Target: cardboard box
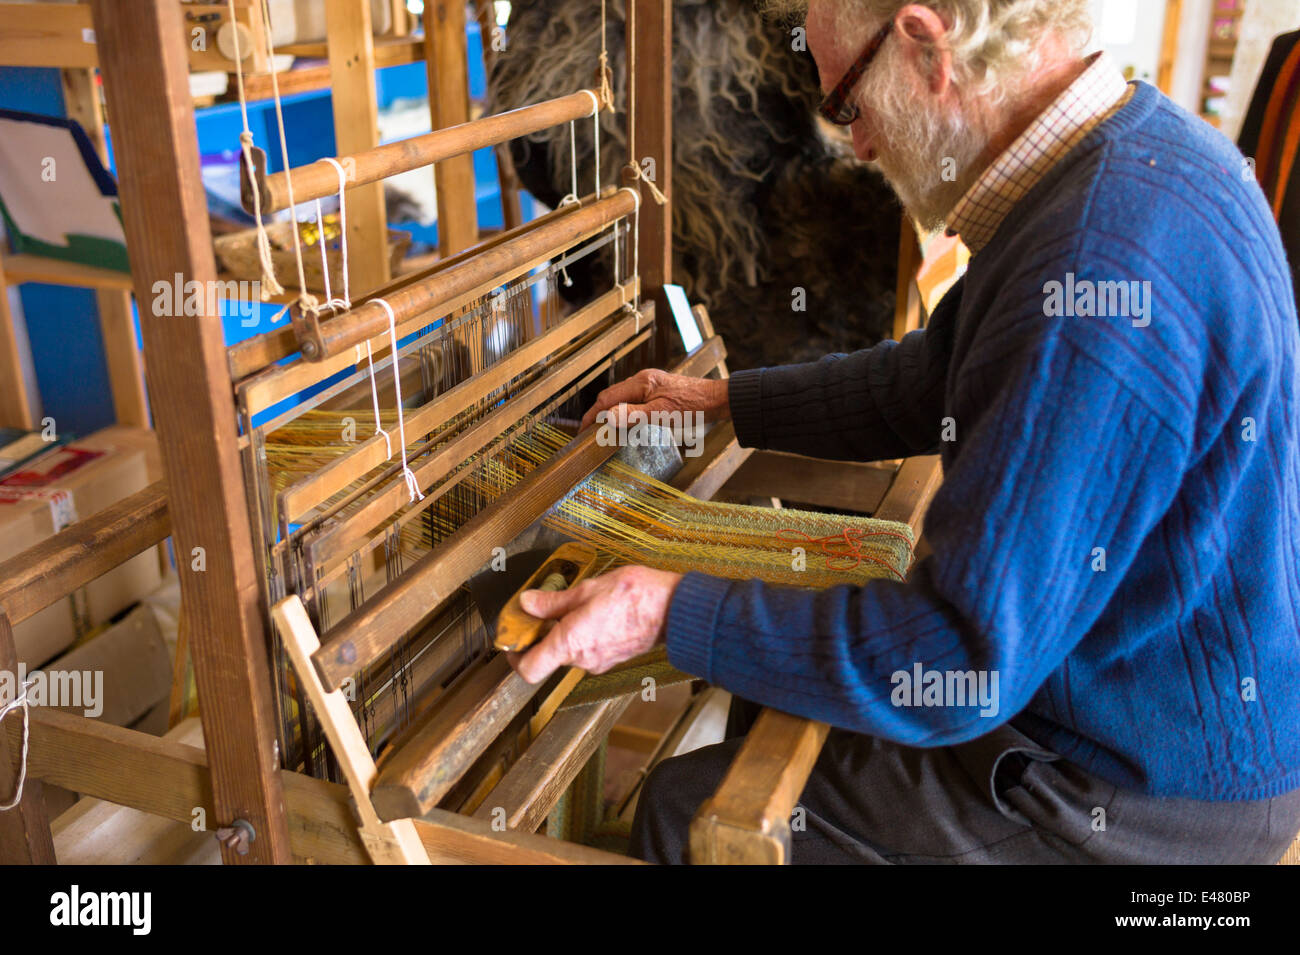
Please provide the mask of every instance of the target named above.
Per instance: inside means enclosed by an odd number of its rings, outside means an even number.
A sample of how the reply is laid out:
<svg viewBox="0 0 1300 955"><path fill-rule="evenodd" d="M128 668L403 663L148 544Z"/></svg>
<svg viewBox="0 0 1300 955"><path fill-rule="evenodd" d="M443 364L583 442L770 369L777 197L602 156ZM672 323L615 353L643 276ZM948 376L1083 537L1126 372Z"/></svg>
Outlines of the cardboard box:
<svg viewBox="0 0 1300 955"><path fill-rule="evenodd" d="M159 703L166 704L170 696L172 669L170 655L153 612L146 606L139 606L115 625L57 658L42 669L46 674L81 674L80 682L88 701L93 700L93 709L76 705L63 705L69 712L98 719L117 726L131 726L151 713Z"/></svg>
<svg viewBox="0 0 1300 955"><path fill-rule="evenodd" d="M145 449L147 431L133 436L135 447L124 441L123 429L115 428L53 449L29 461L0 481L0 561L8 560L44 540L75 521L88 517L150 484ZM18 659L29 668L40 666L71 646L78 637L103 624L159 586L161 578L156 550L151 548L14 628Z"/></svg>

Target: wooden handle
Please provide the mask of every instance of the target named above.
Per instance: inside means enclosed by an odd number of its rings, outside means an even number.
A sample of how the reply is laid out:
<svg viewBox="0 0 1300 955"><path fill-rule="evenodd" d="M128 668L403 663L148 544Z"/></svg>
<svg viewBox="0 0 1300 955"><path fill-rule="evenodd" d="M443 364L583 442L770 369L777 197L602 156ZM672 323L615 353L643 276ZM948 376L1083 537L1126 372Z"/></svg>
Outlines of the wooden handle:
<svg viewBox="0 0 1300 955"><path fill-rule="evenodd" d="M532 616L522 609L520 597L523 592L531 589L557 591L568 589L591 574L595 566L597 555L594 549L586 545L570 542L558 548L511 598L499 614L494 645L498 649L518 652L527 648L541 638L551 621Z"/></svg>

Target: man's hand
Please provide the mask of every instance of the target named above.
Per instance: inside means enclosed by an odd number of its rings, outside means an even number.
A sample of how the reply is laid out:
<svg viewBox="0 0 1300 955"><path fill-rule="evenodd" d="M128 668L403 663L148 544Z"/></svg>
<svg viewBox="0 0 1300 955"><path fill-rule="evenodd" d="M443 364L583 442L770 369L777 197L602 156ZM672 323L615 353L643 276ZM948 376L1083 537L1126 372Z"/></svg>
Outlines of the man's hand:
<svg viewBox="0 0 1300 955"><path fill-rule="evenodd" d="M627 566L584 581L570 589L557 592L527 591L521 595L521 607L530 615L558 621L543 640L522 654L508 654L508 660L524 680L533 685L542 682L561 666L573 665L592 673L602 673L627 660L646 652L663 638L668 607L681 575L640 566Z"/></svg>
<svg viewBox="0 0 1300 955"><path fill-rule="evenodd" d="M713 421L729 416L728 385L725 380L712 380L672 374L658 369L647 369L606 389L599 394L596 402L583 418L580 430L585 430L595 422L598 414L621 405L627 405L627 412L704 412L706 420Z"/></svg>

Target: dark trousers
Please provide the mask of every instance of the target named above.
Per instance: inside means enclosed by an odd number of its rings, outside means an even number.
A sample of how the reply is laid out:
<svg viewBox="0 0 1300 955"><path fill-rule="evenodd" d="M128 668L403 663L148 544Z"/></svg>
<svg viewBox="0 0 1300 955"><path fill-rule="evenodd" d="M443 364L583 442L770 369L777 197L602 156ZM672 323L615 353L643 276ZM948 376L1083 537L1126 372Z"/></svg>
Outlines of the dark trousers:
<svg viewBox="0 0 1300 955"><path fill-rule="evenodd" d="M976 741L948 747L916 749L849 732L832 730L792 818L792 861L797 864L1027 863L1032 864L1275 864L1300 830L1300 790L1269 800L1222 802L1159 798L1118 789L1049 752L1007 724ZM686 862L689 824L699 807L716 789L744 740L738 736L661 763L648 777L640 795L632 831L631 854L652 863ZM749 709L741 717L733 707L732 727L746 723Z"/></svg>

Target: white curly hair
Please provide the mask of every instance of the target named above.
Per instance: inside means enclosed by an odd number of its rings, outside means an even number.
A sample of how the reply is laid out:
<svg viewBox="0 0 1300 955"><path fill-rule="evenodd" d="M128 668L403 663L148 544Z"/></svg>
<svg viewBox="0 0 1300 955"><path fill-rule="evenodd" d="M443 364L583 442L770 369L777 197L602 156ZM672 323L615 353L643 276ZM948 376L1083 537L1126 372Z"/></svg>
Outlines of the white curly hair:
<svg viewBox="0 0 1300 955"><path fill-rule="evenodd" d="M839 33L853 43L889 19L910 2L919 2L935 11L949 26L948 35L958 84L975 93L996 95L1006 90L1014 78L1035 68L1040 40L1049 33L1061 37L1074 52L1081 53L1089 41L1093 27L1089 0L833 0L838 6ZM765 0L763 7L770 15L795 19L806 15L809 0Z"/></svg>

